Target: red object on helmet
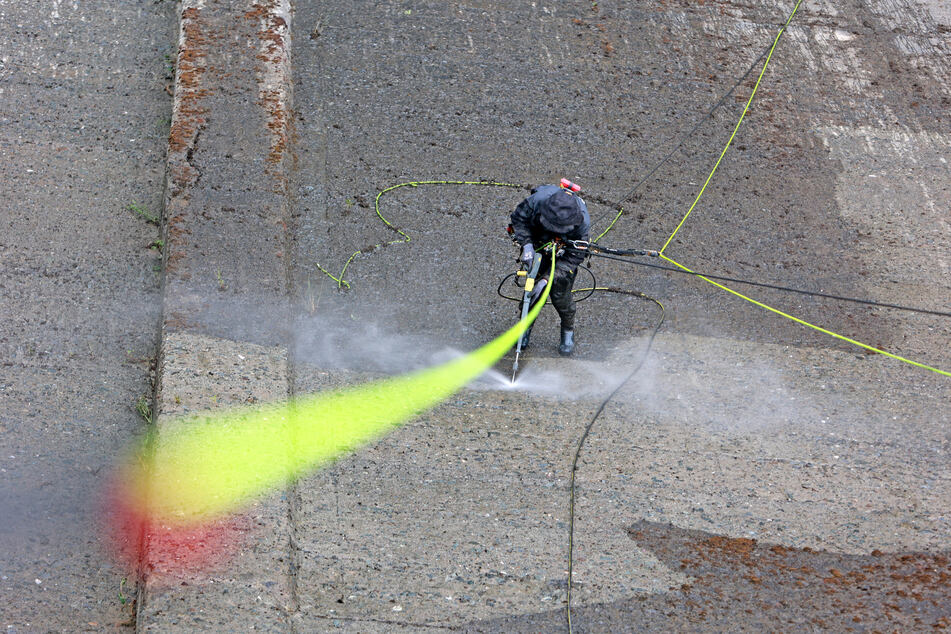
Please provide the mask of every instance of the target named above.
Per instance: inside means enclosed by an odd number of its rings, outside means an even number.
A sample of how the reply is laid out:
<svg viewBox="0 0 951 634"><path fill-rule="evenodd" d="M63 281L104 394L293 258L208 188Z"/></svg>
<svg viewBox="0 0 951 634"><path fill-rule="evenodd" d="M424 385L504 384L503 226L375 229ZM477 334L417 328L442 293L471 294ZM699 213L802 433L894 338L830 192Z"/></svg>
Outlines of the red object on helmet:
<svg viewBox="0 0 951 634"><path fill-rule="evenodd" d="M560 182L560 186L565 189L569 190L574 193L578 193L582 190L580 186L565 178L561 178Z"/></svg>

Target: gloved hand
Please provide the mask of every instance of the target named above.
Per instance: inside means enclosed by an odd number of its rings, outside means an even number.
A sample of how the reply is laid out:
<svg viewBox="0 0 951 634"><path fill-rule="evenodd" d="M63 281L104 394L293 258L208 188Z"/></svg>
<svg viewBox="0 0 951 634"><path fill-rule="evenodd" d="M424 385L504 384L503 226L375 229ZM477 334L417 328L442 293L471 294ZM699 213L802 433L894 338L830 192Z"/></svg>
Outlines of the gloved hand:
<svg viewBox="0 0 951 634"><path fill-rule="evenodd" d="M522 248L521 256L520 256L519 260L527 265L531 264L533 260L535 255L535 251L532 243L526 243Z"/></svg>
<svg viewBox="0 0 951 634"><path fill-rule="evenodd" d="M536 282L531 294L532 299L531 300L532 304L538 300L548 282L547 278L542 278Z"/></svg>

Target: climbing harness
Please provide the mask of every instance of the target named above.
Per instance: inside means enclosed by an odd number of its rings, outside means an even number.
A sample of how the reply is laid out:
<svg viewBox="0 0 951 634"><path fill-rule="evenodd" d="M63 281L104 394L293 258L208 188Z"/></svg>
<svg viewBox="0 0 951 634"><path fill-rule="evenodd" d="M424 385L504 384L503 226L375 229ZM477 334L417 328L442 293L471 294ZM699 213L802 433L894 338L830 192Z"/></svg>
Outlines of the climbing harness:
<svg viewBox="0 0 951 634"><path fill-rule="evenodd" d="M591 278L591 287L579 288L571 290L572 294L579 293L587 293L578 298L574 298L574 303L580 303L591 297L595 291L606 290L602 287L597 287L597 279L591 268L582 264L577 267L577 271L582 271ZM501 278L497 290L497 295L504 299L517 302L522 301L522 297L509 295L505 293L503 289L510 280L517 275L516 271Z"/></svg>

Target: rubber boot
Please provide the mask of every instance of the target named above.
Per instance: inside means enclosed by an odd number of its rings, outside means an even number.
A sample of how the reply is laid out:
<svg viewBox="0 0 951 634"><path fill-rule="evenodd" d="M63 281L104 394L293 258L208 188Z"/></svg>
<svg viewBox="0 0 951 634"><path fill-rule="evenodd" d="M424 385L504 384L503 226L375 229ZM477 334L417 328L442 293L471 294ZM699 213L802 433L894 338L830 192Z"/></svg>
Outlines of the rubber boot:
<svg viewBox="0 0 951 634"><path fill-rule="evenodd" d="M575 346L574 335L573 330L568 330L562 329L560 343L558 351L561 356L572 356Z"/></svg>

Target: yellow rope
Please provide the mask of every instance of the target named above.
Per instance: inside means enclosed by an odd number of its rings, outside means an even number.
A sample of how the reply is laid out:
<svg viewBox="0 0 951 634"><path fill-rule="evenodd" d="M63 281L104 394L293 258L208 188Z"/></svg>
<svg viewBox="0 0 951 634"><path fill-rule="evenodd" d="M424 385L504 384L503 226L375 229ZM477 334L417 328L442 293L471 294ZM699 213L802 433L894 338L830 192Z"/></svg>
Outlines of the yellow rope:
<svg viewBox="0 0 951 634"><path fill-rule="evenodd" d="M695 276L717 287L751 303L810 328L865 349L897 360L947 376L951 376L951 372L946 371L914 361L874 347L813 324L751 298L702 275ZM695 273L690 269L661 253L660 257L687 272Z"/></svg>
<svg viewBox="0 0 951 634"><path fill-rule="evenodd" d="M751 105L779 39L798 10L802 0L798 0L792 12L775 38L749 98L733 131L702 187L685 215L659 251L660 257L683 270L692 273L696 272L666 256L664 252L686 221L704 193L730 146ZM751 298L702 275L696 276L719 288L753 304L807 327L873 352L898 360L902 362L951 377L951 373L874 347L813 324Z"/></svg>
<svg viewBox="0 0 951 634"><path fill-rule="evenodd" d="M660 254L662 254L681 228L697 204L717 170L724 156L730 147L734 138L742 123L757 92L758 88L781 36L798 10L802 0L798 0L792 12L783 26L777 34L767 56L753 89L728 141L724 147L695 200L673 232L660 250Z"/></svg>
<svg viewBox="0 0 951 634"><path fill-rule="evenodd" d="M402 187L417 187L421 185L470 185L491 186L515 188L523 188L522 184L507 183L488 181L459 181L437 180L426 180L424 181L411 181L390 186L380 191L376 196L374 204L376 214L385 225L400 235L402 239L381 242L373 245L363 250L358 250L352 253L337 276L333 274L319 263L315 263L316 268L325 274L337 283L338 288L351 288L350 283L345 280L344 276L349 266L357 257L375 249L398 244L411 242L411 237L405 232L391 223L380 211L380 200L386 193Z"/></svg>
<svg viewBox="0 0 951 634"><path fill-rule="evenodd" d="M797 0L796 4L784 24L777 33L772 44L750 95L732 133L700 190L684 216L659 251L660 257L687 272L697 274L686 266L666 256L664 252L699 202L731 145L751 106L779 40L796 14L803 0ZM902 362L947 376L951 376L949 372L882 350L808 322L751 298L702 275L697 275L701 279L744 300L802 325L870 351L898 360ZM521 188L522 185L489 181L457 181L429 180L427 181L412 181L391 186L380 191L375 198L375 211L379 218L390 228L400 235L402 239L379 243L372 246L369 250L400 243L405 243L411 240L409 235L388 221L381 213L379 202L384 194L402 187L416 187L420 185L477 185ZM347 259L339 276L335 276L318 263L316 267L337 282L338 286L350 288L350 284L344 279L345 272L356 257L365 252L361 250L355 252ZM623 213L623 207L618 212L606 229L594 239L596 243L613 228ZM575 289L579 291L592 289Z"/></svg>
<svg viewBox="0 0 951 634"><path fill-rule="evenodd" d="M594 239L593 242L597 242L609 232L614 226L625 210L621 206L617 214L605 230Z"/></svg>

